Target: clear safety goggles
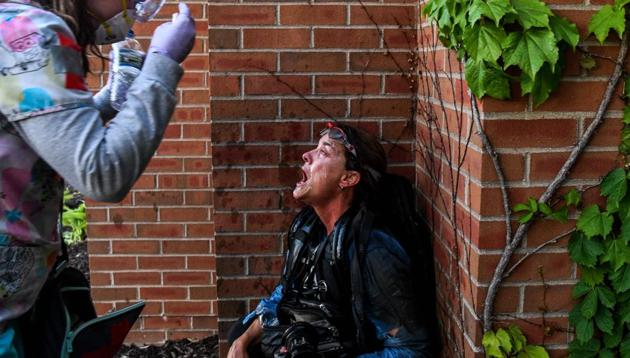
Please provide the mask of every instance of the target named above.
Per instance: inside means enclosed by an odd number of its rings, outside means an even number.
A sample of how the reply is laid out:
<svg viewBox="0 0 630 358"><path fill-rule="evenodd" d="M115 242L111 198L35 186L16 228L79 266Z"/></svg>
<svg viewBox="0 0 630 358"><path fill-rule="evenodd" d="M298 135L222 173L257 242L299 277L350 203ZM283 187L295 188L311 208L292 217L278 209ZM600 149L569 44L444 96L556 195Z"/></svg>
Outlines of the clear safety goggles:
<svg viewBox="0 0 630 358"><path fill-rule="evenodd" d="M160 10L164 4L166 0L133 0L135 12L133 18L138 22L142 23L147 22L155 17Z"/></svg>

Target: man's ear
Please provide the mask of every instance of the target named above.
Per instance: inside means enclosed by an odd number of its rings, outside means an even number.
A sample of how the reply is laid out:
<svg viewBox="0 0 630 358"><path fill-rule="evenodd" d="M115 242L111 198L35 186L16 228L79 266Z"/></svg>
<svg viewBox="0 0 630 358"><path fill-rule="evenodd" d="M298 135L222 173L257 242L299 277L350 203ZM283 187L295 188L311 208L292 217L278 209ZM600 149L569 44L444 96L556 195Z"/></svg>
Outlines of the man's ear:
<svg viewBox="0 0 630 358"><path fill-rule="evenodd" d="M343 174L340 180L339 186L343 189L353 187L357 185L360 181L361 179L361 175L358 171L350 170L346 170L345 174Z"/></svg>

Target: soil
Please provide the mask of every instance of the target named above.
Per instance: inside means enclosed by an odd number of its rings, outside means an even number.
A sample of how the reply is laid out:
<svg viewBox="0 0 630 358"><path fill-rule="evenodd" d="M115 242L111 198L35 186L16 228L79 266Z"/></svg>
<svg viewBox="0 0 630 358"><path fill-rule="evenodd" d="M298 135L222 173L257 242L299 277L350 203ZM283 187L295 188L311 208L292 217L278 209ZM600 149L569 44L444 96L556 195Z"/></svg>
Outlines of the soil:
<svg viewBox="0 0 630 358"><path fill-rule="evenodd" d="M123 346L115 358L214 358L218 357L218 340L217 336L210 336L206 338L198 341L192 341L185 339L174 341L168 341L161 345L145 345L141 346L133 345L127 345ZM89 270L87 248L87 241L81 241L81 242L68 246L69 265L78 269L89 279Z"/></svg>

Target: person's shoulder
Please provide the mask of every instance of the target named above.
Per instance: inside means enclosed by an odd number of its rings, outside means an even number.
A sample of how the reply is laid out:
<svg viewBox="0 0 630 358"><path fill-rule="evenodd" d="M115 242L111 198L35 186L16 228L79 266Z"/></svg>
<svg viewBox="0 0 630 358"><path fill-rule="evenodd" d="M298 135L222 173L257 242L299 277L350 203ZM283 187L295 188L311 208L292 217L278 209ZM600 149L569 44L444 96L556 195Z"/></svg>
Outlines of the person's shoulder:
<svg viewBox="0 0 630 358"><path fill-rule="evenodd" d="M1 41L5 41L6 32L11 32L23 36L35 32L40 32L61 33L64 35L74 37L73 33L67 23L59 15L35 5L16 3L0 3L0 32L2 35Z"/></svg>
<svg viewBox="0 0 630 358"><path fill-rule="evenodd" d="M367 249L368 255L372 254L374 256L378 254L383 255L392 255L401 258L406 258L407 255L403 247L399 241L390 230L385 227L376 226L370 231Z"/></svg>

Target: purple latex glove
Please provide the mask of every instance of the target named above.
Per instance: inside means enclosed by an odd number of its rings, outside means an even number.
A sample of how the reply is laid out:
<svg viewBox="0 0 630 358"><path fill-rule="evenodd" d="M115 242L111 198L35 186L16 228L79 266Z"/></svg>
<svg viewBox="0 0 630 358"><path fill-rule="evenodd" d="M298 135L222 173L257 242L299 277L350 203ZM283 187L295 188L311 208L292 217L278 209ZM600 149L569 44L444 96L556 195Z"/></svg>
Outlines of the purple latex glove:
<svg viewBox="0 0 630 358"><path fill-rule="evenodd" d="M180 63L185 59L193 48L195 37L195 26L193 18L190 15L190 11L188 7L185 3L179 3L179 13L173 16L173 21L165 23L156 28L153 34L152 40L149 48L149 52L156 52L167 56Z"/></svg>

